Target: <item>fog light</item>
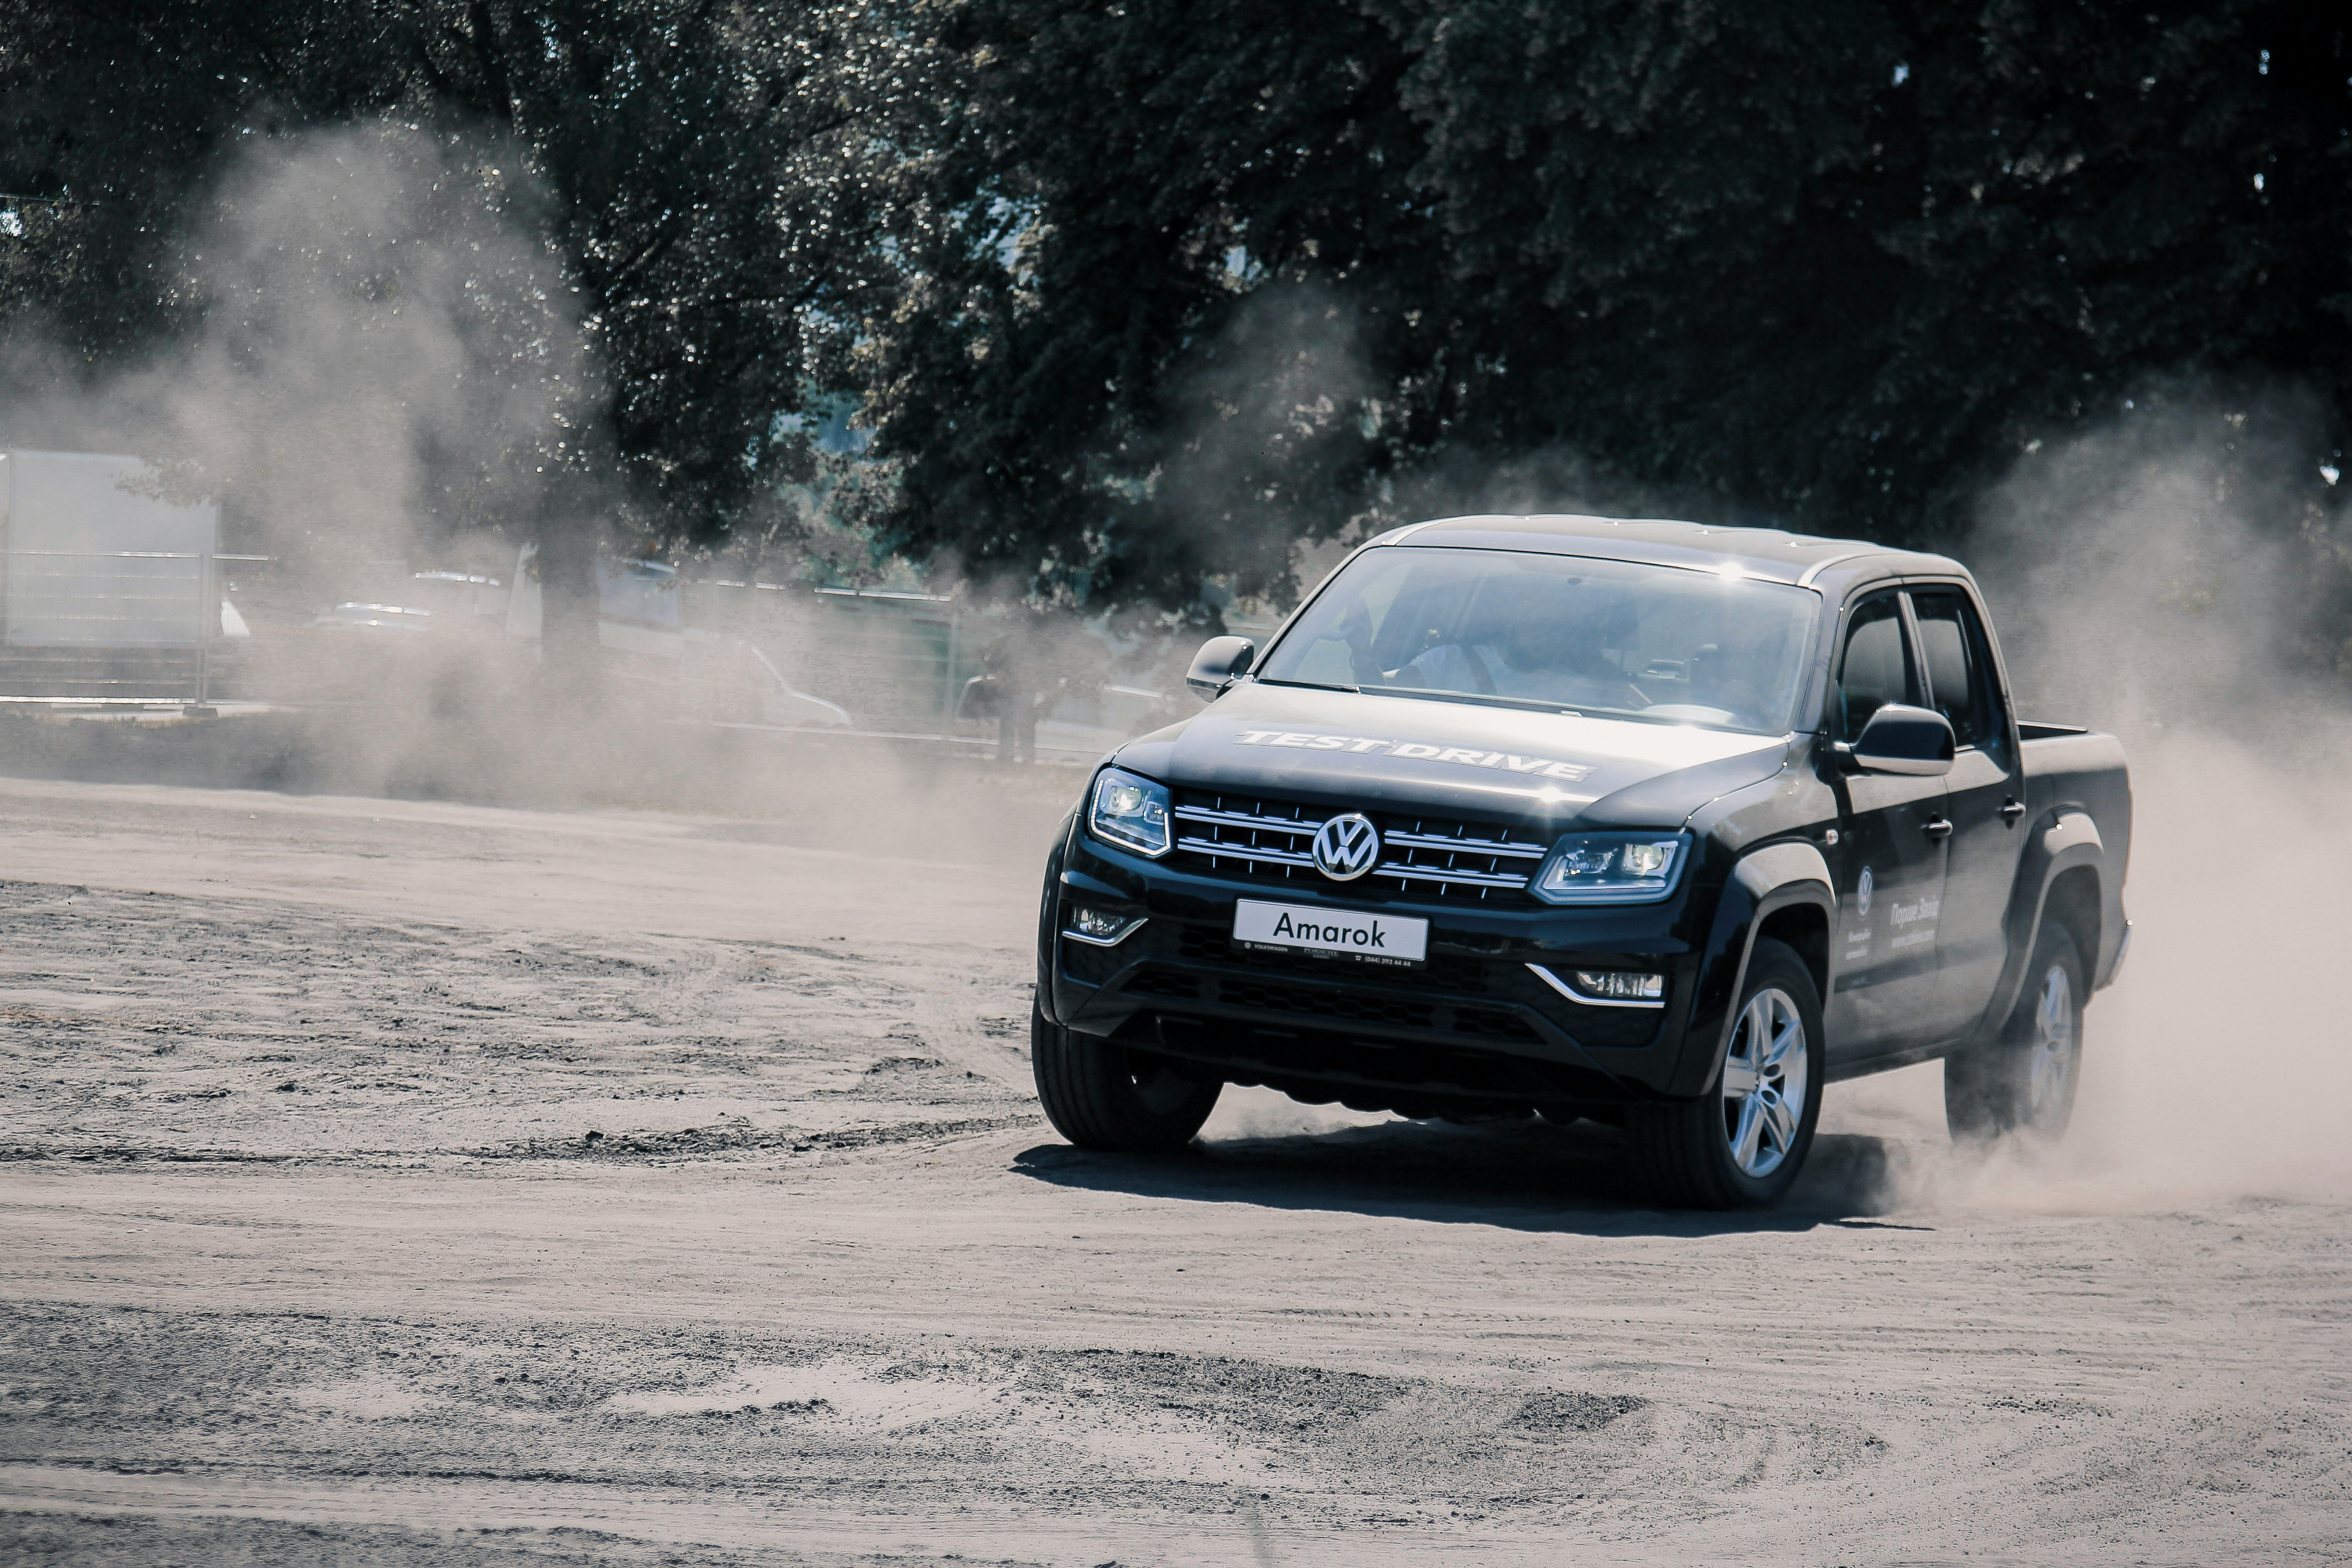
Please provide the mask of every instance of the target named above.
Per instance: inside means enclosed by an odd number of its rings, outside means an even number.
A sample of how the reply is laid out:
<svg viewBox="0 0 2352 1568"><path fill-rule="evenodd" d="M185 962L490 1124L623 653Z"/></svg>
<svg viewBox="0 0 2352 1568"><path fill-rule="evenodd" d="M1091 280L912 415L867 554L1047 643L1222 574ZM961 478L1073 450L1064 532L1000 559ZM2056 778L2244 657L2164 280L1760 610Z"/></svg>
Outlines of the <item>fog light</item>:
<svg viewBox="0 0 2352 1568"><path fill-rule="evenodd" d="M1540 964L1529 963L1527 967L1549 986L1571 1001L1586 1005L1656 1008L1664 1006L1664 975L1652 973L1612 971L1573 971L1564 979Z"/></svg>
<svg viewBox="0 0 2352 1568"><path fill-rule="evenodd" d="M1107 947L1118 944L1146 922L1146 917L1130 915L1081 906L1073 908L1065 935L1083 942Z"/></svg>
<svg viewBox="0 0 2352 1568"><path fill-rule="evenodd" d="M1663 1000L1664 978L1662 974L1630 972L1573 972L1572 981L1575 989L1591 999L1611 1001L1648 1002Z"/></svg>

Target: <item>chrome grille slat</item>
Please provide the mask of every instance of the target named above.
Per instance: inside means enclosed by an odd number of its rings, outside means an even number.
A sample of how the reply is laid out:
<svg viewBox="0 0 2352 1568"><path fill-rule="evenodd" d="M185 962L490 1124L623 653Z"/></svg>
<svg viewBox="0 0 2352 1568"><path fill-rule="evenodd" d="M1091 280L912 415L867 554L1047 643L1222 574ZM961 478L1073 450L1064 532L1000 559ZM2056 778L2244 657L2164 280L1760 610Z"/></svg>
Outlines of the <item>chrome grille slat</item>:
<svg viewBox="0 0 2352 1568"><path fill-rule="evenodd" d="M1542 846L1516 844L1496 840L1456 837L1399 831L1383 833L1383 844L1399 847L1538 859L1543 858L1549 851Z"/></svg>
<svg viewBox="0 0 2352 1568"><path fill-rule="evenodd" d="M1419 896L1482 900L1521 894L1549 845L1512 841L1507 828L1377 809L1370 814L1381 829L1385 857L1367 876ZM1305 872L1320 881L1307 843L1331 814L1331 809L1213 791L1185 791L1171 812L1181 826L1175 850L1195 864L1248 879L1287 882Z"/></svg>
<svg viewBox="0 0 2352 1568"><path fill-rule="evenodd" d="M1457 884L1486 889L1520 889L1526 888L1528 876L1481 872L1460 868L1442 868L1413 867L1395 862L1384 862L1371 875L1394 879L1407 882L1421 881Z"/></svg>
<svg viewBox="0 0 2352 1568"><path fill-rule="evenodd" d="M1323 819L1301 820L1200 807L1178 806L1172 814L1179 819L1252 830L1276 831L1309 837L1321 826Z"/></svg>
<svg viewBox="0 0 2352 1568"><path fill-rule="evenodd" d="M1303 868L1313 868L1313 860L1308 853L1281 850L1194 838L1180 838L1175 847L1220 858L1235 858Z"/></svg>

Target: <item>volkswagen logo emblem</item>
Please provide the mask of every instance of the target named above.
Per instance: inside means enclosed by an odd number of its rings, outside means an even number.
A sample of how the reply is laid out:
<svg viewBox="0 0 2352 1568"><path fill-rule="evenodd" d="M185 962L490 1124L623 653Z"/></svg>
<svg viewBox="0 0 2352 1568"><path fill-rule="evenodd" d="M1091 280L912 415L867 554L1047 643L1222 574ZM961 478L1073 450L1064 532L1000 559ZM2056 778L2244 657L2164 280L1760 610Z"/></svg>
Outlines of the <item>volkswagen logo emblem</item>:
<svg viewBox="0 0 2352 1568"><path fill-rule="evenodd" d="M1312 845L1312 858L1317 867L1329 879L1340 881L1353 880L1372 870L1378 862L1381 844L1377 829L1369 818L1359 813L1348 813L1328 819L1316 833Z"/></svg>

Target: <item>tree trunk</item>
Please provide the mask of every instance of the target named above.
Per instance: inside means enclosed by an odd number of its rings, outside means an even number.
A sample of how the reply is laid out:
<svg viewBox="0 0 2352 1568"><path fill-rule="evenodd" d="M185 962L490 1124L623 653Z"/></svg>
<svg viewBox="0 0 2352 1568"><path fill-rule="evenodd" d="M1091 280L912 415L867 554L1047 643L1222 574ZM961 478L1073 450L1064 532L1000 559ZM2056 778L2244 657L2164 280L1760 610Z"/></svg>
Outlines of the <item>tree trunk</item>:
<svg viewBox="0 0 2352 1568"><path fill-rule="evenodd" d="M596 568L596 530L585 510L564 509L561 514L544 508L538 522L538 563L541 593L541 682L544 705L573 717L592 713L604 686L600 638L601 606Z"/></svg>

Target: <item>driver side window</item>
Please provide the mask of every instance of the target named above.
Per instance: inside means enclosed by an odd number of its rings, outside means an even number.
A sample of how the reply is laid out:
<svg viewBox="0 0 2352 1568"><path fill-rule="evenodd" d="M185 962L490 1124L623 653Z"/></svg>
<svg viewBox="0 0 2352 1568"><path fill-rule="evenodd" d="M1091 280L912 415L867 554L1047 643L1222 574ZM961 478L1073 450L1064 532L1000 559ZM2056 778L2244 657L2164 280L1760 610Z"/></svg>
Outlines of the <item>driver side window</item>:
<svg viewBox="0 0 2352 1568"><path fill-rule="evenodd" d="M1852 742L1879 708L1890 702L1916 705L1920 701L1917 679L1901 616L1897 593L1891 591L1866 599L1856 605L1849 617L1836 679L1832 687L1830 725L1833 741Z"/></svg>

